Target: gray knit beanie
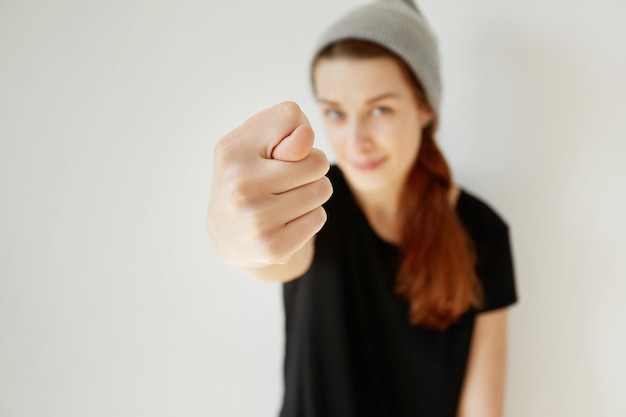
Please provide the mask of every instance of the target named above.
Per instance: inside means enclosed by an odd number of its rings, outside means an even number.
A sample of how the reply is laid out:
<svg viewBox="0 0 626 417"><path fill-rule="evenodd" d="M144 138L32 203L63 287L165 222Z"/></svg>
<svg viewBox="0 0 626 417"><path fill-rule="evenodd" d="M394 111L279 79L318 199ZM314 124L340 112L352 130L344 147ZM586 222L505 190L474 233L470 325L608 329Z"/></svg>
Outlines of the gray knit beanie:
<svg viewBox="0 0 626 417"><path fill-rule="evenodd" d="M327 46L338 41L351 39L369 41L384 47L394 53L404 61L422 85L434 112L439 114L441 101L441 87L440 68L437 41L426 20L412 0L379 0L353 10L336 22L323 33L315 51L315 58Z"/></svg>

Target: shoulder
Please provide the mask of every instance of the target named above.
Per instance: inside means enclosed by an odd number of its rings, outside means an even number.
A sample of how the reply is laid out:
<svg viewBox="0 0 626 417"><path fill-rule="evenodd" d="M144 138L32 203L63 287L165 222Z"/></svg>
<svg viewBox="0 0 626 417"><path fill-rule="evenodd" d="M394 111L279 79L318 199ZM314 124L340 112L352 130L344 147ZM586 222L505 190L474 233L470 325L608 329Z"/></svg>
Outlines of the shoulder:
<svg viewBox="0 0 626 417"><path fill-rule="evenodd" d="M485 238L491 237L495 239L501 238L508 233L509 226L507 222L503 217L493 206L477 195L462 188L457 201L456 210L460 220L471 236L475 239L479 235Z"/></svg>
<svg viewBox="0 0 626 417"><path fill-rule="evenodd" d="M460 193L456 208L460 220L470 237L476 252L477 262L476 269L483 286L485 299L485 304L481 311L489 311L508 306L516 302L517 298L513 260L512 247L510 240L509 225L493 206L481 198L463 189Z"/></svg>

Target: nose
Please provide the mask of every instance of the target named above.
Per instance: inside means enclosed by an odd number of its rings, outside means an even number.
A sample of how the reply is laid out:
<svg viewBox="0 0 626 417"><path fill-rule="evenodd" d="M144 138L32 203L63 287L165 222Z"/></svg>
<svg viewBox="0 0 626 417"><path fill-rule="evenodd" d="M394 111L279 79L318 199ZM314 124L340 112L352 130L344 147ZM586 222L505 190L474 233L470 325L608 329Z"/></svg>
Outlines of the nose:
<svg viewBox="0 0 626 417"><path fill-rule="evenodd" d="M367 124L367 121L360 118L354 118L349 125L347 135L348 133L348 142L351 147L357 150L361 151L365 151L370 149L373 144Z"/></svg>

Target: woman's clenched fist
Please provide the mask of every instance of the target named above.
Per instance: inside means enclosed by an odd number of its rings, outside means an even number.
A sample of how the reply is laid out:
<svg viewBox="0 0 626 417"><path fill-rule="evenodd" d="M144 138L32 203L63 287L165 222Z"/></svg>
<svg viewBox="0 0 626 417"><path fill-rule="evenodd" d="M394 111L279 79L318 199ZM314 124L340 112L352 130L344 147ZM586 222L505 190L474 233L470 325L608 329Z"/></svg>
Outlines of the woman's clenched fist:
<svg viewBox="0 0 626 417"><path fill-rule="evenodd" d="M322 206L332 195L332 186L325 176L330 166L323 152L313 148L314 134L306 117L295 102L285 102L262 111L228 134L218 142L215 148L211 190L207 220L207 230L222 260L233 266L248 269L287 263L322 227L326 219L326 214Z"/></svg>

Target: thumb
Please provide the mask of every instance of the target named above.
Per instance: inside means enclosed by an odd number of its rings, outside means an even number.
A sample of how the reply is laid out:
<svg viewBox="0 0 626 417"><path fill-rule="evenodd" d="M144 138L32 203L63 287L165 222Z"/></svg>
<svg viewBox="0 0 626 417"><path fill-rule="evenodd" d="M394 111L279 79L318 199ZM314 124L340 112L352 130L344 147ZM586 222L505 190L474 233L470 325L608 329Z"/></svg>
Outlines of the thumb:
<svg viewBox="0 0 626 417"><path fill-rule="evenodd" d="M271 153L271 158L274 159L290 162L294 162L299 161L307 157L310 153L312 149L314 141L314 133L310 126L306 125L300 125L289 135L280 141L273 149Z"/></svg>

